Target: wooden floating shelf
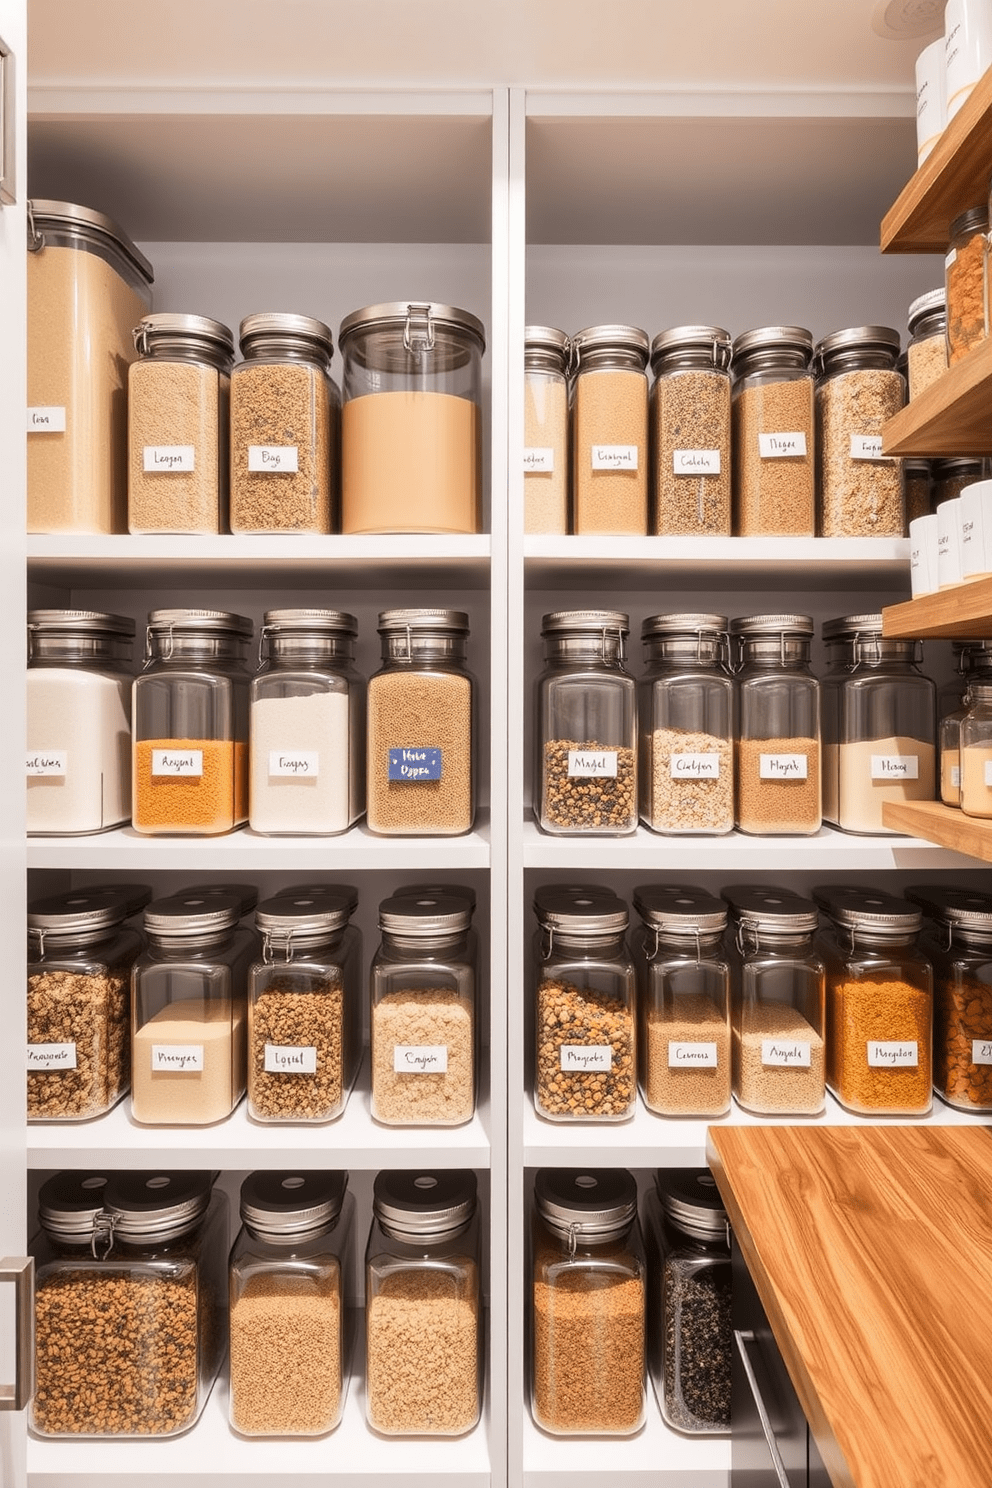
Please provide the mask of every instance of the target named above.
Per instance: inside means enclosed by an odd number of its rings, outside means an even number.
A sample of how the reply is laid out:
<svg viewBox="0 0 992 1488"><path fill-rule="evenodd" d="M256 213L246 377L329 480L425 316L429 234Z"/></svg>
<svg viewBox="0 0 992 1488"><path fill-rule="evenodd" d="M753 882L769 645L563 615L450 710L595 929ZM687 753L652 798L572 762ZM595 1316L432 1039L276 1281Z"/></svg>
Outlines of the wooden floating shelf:
<svg viewBox="0 0 992 1488"><path fill-rule="evenodd" d="M988 338L921 393L887 422L883 430L883 450L890 455L950 456L959 455L982 456L992 454L992 338Z"/></svg>
<svg viewBox="0 0 992 1488"><path fill-rule="evenodd" d="M890 828L912 834L958 852L992 863L992 822L968 816L958 809L946 806L939 802L883 803L882 812L884 825Z"/></svg>
<svg viewBox="0 0 992 1488"><path fill-rule="evenodd" d="M935 593L883 608L883 634L890 637L980 639L992 636L992 576L951 587Z"/></svg>

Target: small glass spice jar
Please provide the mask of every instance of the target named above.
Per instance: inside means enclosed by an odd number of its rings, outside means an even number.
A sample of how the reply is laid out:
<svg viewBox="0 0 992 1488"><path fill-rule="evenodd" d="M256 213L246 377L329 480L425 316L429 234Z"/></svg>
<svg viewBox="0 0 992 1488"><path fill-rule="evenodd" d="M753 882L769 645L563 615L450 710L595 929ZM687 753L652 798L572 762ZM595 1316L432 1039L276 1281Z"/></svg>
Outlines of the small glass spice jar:
<svg viewBox="0 0 992 1488"><path fill-rule="evenodd" d="M951 224L949 250L945 260L945 277L947 328L947 364L952 366L989 335L986 253L989 218L988 203L981 203L961 213Z"/></svg>
<svg viewBox="0 0 992 1488"><path fill-rule="evenodd" d="M803 615L758 615L732 619L729 633L737 640L738 734L735 782L737 827L754 835L813 835L821 828L821 795L819 685L809 666L813 619Z"/></svg>
<svg viewBox="0 0 992 1488"><path fill-rule="evenodd" d="M992 895L954 886L926 885L907 889L907 898L920 905L928 919L920 948L932 963L934 983L933 1071L935 1093L947 1104L966 1111L992 1111Z"/></svg>
<svg viewBox="0 0 992 1488"><path fill-rule="evenodd" d="M966 815L982 818L992 818L992 678L975 674L971 679L968 690L968 708L960 723L961 798L960 807Z"/></svg>
<svg viewBox="0 0 992 1488"><path fill-rule="evenodd" d="M229 469L230 374L234 355L233 335L227 326L206 317L188 314L158 313L144 317L132 332L139 359L131 364L128 376L128 532L211 534L226 530Z"/></svg>
<svg viewBox="0 0 992 1488"><path fill-rule="evenodd" d="M132 983L132 1116L140 1124L194 1126L210 1125L229 1116L244 1094L246 1079L247 971L258 950L255 933L239 926L242 903L233 895L204 896L184 894L152 902L144 913L147 945L134 968Z"/></svg>
<svg viewBox="0 0 992 1488"><path fill-rule="evenodd" d="M569 444L568 369L572 345L566 333L551 327L527 326L524 333L524 446L523 457L525 517L524 530L528 533L568 534L569 529Z"/></svg>
<svg viewBox="0 0 992 1488"><path fill-rule="evenodd" d="M228 1213L226 1195L212 1189L209 1172L140 1172L92 1173L60 1172L43 1183L39 1196L40 1231L30 1247L35 1259L35 1390L30 1411L30 1426L37 1435L69 1439L174 1437L188 1430L199 1418L225 1355L227 1335L227 1274Z"/></svg>
<svg viewBox="0 0 992 1488"><path fill-rule="evenodd" d="M128 821L131 813L131 663L135 623L129 618L101 612L81 610L31 610L27 622L28 654L26 685L26 830L31 835L81 835L108 830Z"/></svg>
<svg viewBox="0 0 992 1488"><path fill-rule="evenodd" d="M476 964L473 945L469 943L471 909L464 899L426 893L388 898L378 907L382 939L371 967L371 1114L386 1125L451 1126L466 1123L474 1114L476 1090Z"/></svg>
<svg viewBox="0 0 992 1488"><path fill-rule="evenodd" d="M368 690L367 753L367 823L371 831L385 835L450 836L470 831L476 810L475 761L475 679L465 666L469 624L466 612L448 609L396 609L380 612L378 630L382 645L382 667L370 680Z"/></svg>
<svg viewBox="0 0 992 1488"><path fill-rule="evenodd" d="M733 757L735 710L734 683L727 669L728 653L727 617L721 615L694 613L648 616L641 628L647 666L637 687L640 740L640 810L642 820L655 831L672 835L727 834L734 827L734 780Z"/></svg>
<svg viewBox="0 0 992 1488"><path fill-rule="evenodd" d="M883 326L861 326L837 331L821 339L816 348L816 444L820 501L820 531L824 537L901 536L905 525L902 461L882 454L882 428L906 403L906 381L897 367L900 347L899 331Z"/></svg>
<svg viewBox="0 0 992 1488"><path fill-rule="evenodd" d="M640 1048L639 1065L641 1092L647 1108L666 1116L721 1116L731 1109L730 971L722 943L728 914L724 903L696 886L658 884L634 888L634 905L643 923L633 932L631 948L637 970Z"/></svg>
<svg viewBox="0 0 992 1488"><path fill-rule="evenodd" d="M556 1436L628 1436L641 1429L645 1415L646 1262L637 1219L637 1192L633 1176L624 1169L540 1169L535 1176L530 1307L531 1361L531 1410L537 1426Z"/></svg>
<svg viewBox="0 0 992 1488"><path fill-rule="evenodd" d="M651 365L655 375L650 397L653 490L650 532L659 535L730 535L732 530L731 487L731 395L730 366L732 343L729 332L714 326L683 326L661 332L651 343Z"/></svg>
<svg viewBox="0 0 992 1488"><path fill-rule="evenodd" d="M812 370L813 338L808 329L792 326L771 326L745 332L734 340L732 358L732 446L735 534L743 536L814 536L815 530L814 391Z"/></svg>
<svg viewBox="0 0 992 1488"><path fill-rule="evenodd" d="M970 705L969 683L972 676L992 682L992 639L968 641L952 641L952 648L955 654L957 677L938 691L937 699L940 799L946 805L961 807L960 724Z"/></svg>
<svg viewBox="0 0 992 1488"><path fill-rule="evenodd" d="M931 510L931 461L915 458L903 458L903 470L906 520L904 535L909 535L909 524L919 518L928 515Z"/></svg>
<svg viewBox="0 0 992 1488"><path fill-rule="evenodd" d="M282 609L266 611L260 637L261 670L251 681L250 722L251 737L248 820L252 829L265 835L335 835L344 832L365 810L365 684L353 665L358 622L351 614L327 609Z"/></svg>
<svg viewBox="0 0 992 1488"><path fill-rule="evenodd" d="M481 1414L484 1354L483 1349L481 1266L476 1174L468 1170L412 1171L379 1172L373 1184L373 1220L366 1251L366 1413L369 1426L386 1436L460 1436L474 1428Z"/></svg>
<svg viewBox="0 0 992 1488"><path fill-rule="evenodd" d="M733 1092L740 1106L761 1115L818 1114L825 1105L825 971L823 959L812 941L818 925L817 905L788 889L741 884L721 891L731 910L728 938L732 980Z"/></svg>
<svg viewBox="0 0 992 1488"><path fill-rule="evenodd" d="M361 933L348 922L357 904L357 895L329 887L320 892L287 892L263 902L256 911L255 922L262 937L261 959L253 962L248 972L248 1041L247 1086L249 1116L260 1122L327 1122L343 1114L361 1059Z"/></svg>
<svg viewBox="0 0 992 1488"><path fill-rule="evenodd" d="M232 533L330 533L334 528L337 515L340 420L340 393L329 372L334 349L331 330L321 321L299 314L255 313L241 321L239 340L244 360L236 365L231 376L231 439L230 522Z"/></svg>
<svg viewBox="0 0 992 1488"><path fill-rule="evenodd" d="M253 627L250 619L228 612L206 610L164 609L150 611L146 635L145 670L135 679L133 691L133 825L137 832L150 835L215 835L231 831L247 819L249 677L244 664Z"/></svg>
<svg viewBox="0 0 992 1488"><path fill-rule="evenodd" d="M622 1122L633 1116L636 1100L635 970L625 939L628 917L627 906L608 889L547 886L536 895L534 907L540 927L535 941L535 1011L536 1019L534 1100L538 1115L555 1122Z"/></svg>
<svg viewBox="0 0 992 1488"><path fill-rule="evenodd" d="M340 326L339 343L344 362L342 432L342 531L346 533L475 533L482 530L482 357L486 346L483 322L466 310L434 302L391 302L361 308L346 317Z"/></svg>
<svg viewBox="0 0 992 1488"><path fill-rule="evenodd" d="M687 1435L726 1435L731 1431L732 1315L731 1242L729 1222L713 1177L708 1169L659 1169L644 1202L644 1226L648 1284L648 1365L659 1407L668 1425Z"/></svg>
<svg viewBox="0 0 992 1488"><path fill-rule="evenodd" d="M909 306L907 324L909 336L908 351L908 394L910 401L937 381L947 369L946 308L946 291L943 285L916 298Z"/></svg>
<svg viewBox="0 0 992 1488"><path fill-rule="evenodd" d="M649 348L647 333L635 327L623 325L599 325L580 331L572 340L575 370L572 399L573 479L573 527L576 534L645 535L647 531L649 476L648 383L646 373Z"/></svg>
<svg viewBox="0 0 992 1488"><path fill-rule="evenodd" d="M339 1424L347 1393L351 1334L346 1315L346 1294L352 1262L353 1196L347 1193L348 1173L323 1171L289 1172L249 1173L240 1190L241 1228L230 1257L230 1425L241 1435L251 1437L322 1437Z"/></svg>
<svg viewBox="0 0 992 1488"><path fill-rule="evenodd" d="M542 830L555 835L629 835L637 830L637 745L636 686L624 665L629 616L619 611L583 610L550 612L542 619L542 637L545 643L545 669L537 681L537 719L534 811Z"/></svg>

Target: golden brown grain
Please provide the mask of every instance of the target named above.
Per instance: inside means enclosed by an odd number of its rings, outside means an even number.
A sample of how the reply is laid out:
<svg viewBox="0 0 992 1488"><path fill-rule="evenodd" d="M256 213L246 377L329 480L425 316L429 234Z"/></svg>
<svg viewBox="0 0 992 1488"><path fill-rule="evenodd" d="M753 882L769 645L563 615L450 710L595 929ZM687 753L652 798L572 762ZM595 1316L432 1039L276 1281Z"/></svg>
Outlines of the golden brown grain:
<svg viewBox="0 0 992 1488"><path fill-rule="evenodd" d="M536 1092L538 1109L552 1117L575 1119L605 1118L622 1120L632 1114L635 1097L635 1032L633 1011L622 999L592 988L582 988L564 979L546 979L537 987ZM608 1070L562 1070L561 1065L562 1046L609 1047L612 1061Z"/></svg>
<svg viewBox="0 0 992 1488"><path fill-rule="evenodd" d="M992 986L972 975L956 972L942 974L938 972L935 979L934 1016L934 1085L938 1092L953 1105L975 1109L992 1109L992 1063L975 1064L975 1042L992 1052Z"/></svg>
<svg viewBox="0 0 992 1488"><path fill-rule="evenodd" d="M905 382L898 371L876 368L853 371L828 378L816 391L817 447L821 508L821 532L824 537L902 536L905 521L902 464L899 459L862 459L851 457L851 435L880 436L885 423L905 405Z"/></svg>
<svg viewBox="0 0 992 1488"><path fill-rule="evenodd" d="M29 1044L75 1044L76 1068L27 1071L27 1110L29 1119L83 1119L105 1113L127 1091L130 1078L130 968L135 953L126 960L107 966L100 975L64 970L42 970L28 977L27 1014L27 1039Z"/></svg>
<svg viewBox="0 0 992 1488"><path fill-rule="evenodd" d="M332 529L332 473L336 436L336 407L333 418L327 379L321 369L307 363L246 363L237 366L231 385L231 449L230 512L232 532L296 532L329 533ZM297 448L298 471L248 471L248 446L289 446Z"/></svg>
<svg viewBox="0 0 992 1488"><path fill-rule="evenodd" d="M651 532L661 535L731 535L731 402L730 379L724 374L696 369L658 377L651 392L651 416L653 491ZM720 474L691 475L675 473L674 451L717 451L720 461Z"/></svg>
<svg viewBox="0 0 992 1488"><path fill-rule="evenodd" d="M827 1042L827 1081L841 1102L858 1112L920 1113L930 1108L932 1080L931 1034L932 1001L928 991L883 974L878 976L832 978L828 981ZM917 1065L875 1068L868 1065L867 1046L869 1041L915 1042L917 1049Z"/></svg>
<svg viewBox="0 0 992 1488"><path fill-rule="evenodd" d="M734 529L738 536L813 536L815 532L815 481L813 391L812 378L803 378L744 389L734 394L732 413L733 439ZM806 442L806 455L783 458L760 458L759 434L803 432Z"/></svg>
<svg viewBox="0 0 992 1488"><path fill-rule="evenodd" d="M671 1010L652 1005L646 1015L646 1047L643 1052L644 1068L643 1090L645 1105L663 1115L720 1115L729 1108L731 1092L730 1024L712 999L703 992L679 996ZM716 1066L672 1067L669 1062L669 1043L707 1042L716 1044Z"/></svg>
<svg viewBox="0 0 992 1488"><path fill-rule="evenodd" d="M247 819L247 745L238 741L177 739L149 739L134 744L133 825L137 832L206 835L225 833ZM202 751L202 774L198 776L156 776L152 774L152 751L159 749L180 752L187 750Z"/></svg>
<svg viewBox="0 0 992 1488"><path fill-rule="evenodd" d="M741 1105L756 1112L774 1114L806 1114L819 1112L824 1106L825 1074L823 1038L798 1010L785 1003L773 1002L753 1002L745 1005L733 1028L734 1095ZM807 1042L810 1047L810 1066L766 1066L763 1062L762 1042L768 1038L787 1043L796 1041Z"/></svg>
<svg viewBox="0 0 992 1488"><path fill-rule="evenodd" d="M474 789L472 763L471 684L468 677L449 673L396 670L377 674L370 680L368 696L367 819L370 830L386 834L455 835L471 829L474 811ZM389 749L430 747L442 750L442 776L440 780L389 781L388 776Z"/></svg>
<svg viewBox="0 0 992 1488"><path fill-rule="evenodd" d="M573 443L574 531L578 534L646 535L647 529L648 499L648 404L647 379L642 372L621 369L582 372L576 382L573 416ZM592 446L636 446L637 470L593 470Z"/></svg>
<svg viewBox="0 0 992 1488"><path fill-rule="evenodd" d="M375 1118L389 1124L460 1124L470 1119L474 1110L474 1016L471 1001L450 988L414 988L392 991L377 1001L372 1009L371 1032L372 1062L372 1113ZM443 1072L397 1072L394 1068L394 1048L400 1046L447 1048L447 1070Z"/></svg>
<svg viewBox="0 0 992 1488"><path fill-rule="evenodd" d="M736 772L737 825L743 831L758 834L813 834L821 825L820 747L817 738L795 737L763 740L738 740L736 748L737 767ZM760 758L762 754L799 754L807 756L807 779L761 779Z"/></svg>
<svg viewBox="0 0 992 1488"><path fill-rule="evenodd" d="M129 532L220 533L226 517L227 453L230 377L212 366L148 359L136 362L130 367L128 390L128 528ZM193 471L144 471L145 446L181 446L194 447Z"/></svg>
<svg viewBox="0 0 992 1488"><path fill-rule="evenodd" d="M245 1435L319 1435L331 1430L339 1415L342 1387L342 1312L339 1270L321 1275L292 1275L261 1272L250 1277L232 1305L230 1317L231 1424Z"/></svg>
<svg viewBox="0 0 992 1488"><path fill-rule="evenodd" d="M339 1114L345 1096L343 1060L344 1040L344 999L341 978L333 973L313 972L306 977L306 986L299 968L290 976L273 975L249 1005L248 1056L248 1101L252 1116L271 1121L325 1121ZM316 1067L315 1073L266 1071L265 1050L267 1044L315 1049Z"/></svg>
<svg viewBox="0 0 992 1488"><path fill-rule="evenodd" d="M388 1434L459 1435L473 1428L479 1416L479 1323L477 1299L478 1282L474 1264L462 1258L462 1282L458 1286L449 1272L424 1268L400 1270L382 1278L378 1291L367 1304L367 1407L372 1427Z"/></svg>

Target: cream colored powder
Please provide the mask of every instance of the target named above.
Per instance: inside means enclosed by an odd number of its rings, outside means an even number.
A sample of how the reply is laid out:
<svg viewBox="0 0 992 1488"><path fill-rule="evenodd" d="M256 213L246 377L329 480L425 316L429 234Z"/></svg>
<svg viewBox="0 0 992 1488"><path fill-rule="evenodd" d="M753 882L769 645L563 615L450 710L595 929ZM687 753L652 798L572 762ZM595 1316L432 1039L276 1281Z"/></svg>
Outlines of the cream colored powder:
<svg viewBox="0 0 992 1488"><path fill-rule="evenodd" d="M475 533L481 530L481 446L479 410L471 400L437 392L399 391L368 394L346 401L342 415L342 532L347 533Z"/></svg>
<svg viewBox="0 0 992 1488"><path fill-rule="evenodd" d="M647 529L648 464L648 383L642 372L621 369L583 372L576 381L573 434L574 508L574 531L579 534L646 535ZM637 469L593 469L593 446L636 447Z"/></svg>
<svg viewBox="0 0 992 1488"><path fill-rule="evenodd" d="M966 747L961 750L961 806L966 815L987 818L992 816L992 784L988 783L992 771L992 746L984 744Z"/></svg>
<svg viewBox="0 0 992 1488"><path fill-rule="evenodd" d="M861 833L892 833L882 822L882 803L934 799L936 753L932 743L907 737L895 737L843 744L839 748L839 799L838 824L844 830ZM872 779L872 756L909 756L917 759L918 779Z"/></svg>
<svg viewBox="0 0 992 1488"><path fill-rule="evenodd" d="M536 371L527 371L524 384L525 428L524 436L525 452L524 479L525 509L525 532L532 533L568 534L568 406L566 381L563 376ZM528 463L527 450L551 451L552 470L532 469Z"/></svg>
<svg viewBox="0 0 992 1488"><path fill-rule="evenodd" d="M137 1122L154 1125L206 1125L226 1118L231 1112L245 1090L245 1009L241 1000L192 998L167 1005L134 1033L132 1043L132 1114ZM202 1047L203 1070L152 1070L152 1045L189 1045Z"/></svg>

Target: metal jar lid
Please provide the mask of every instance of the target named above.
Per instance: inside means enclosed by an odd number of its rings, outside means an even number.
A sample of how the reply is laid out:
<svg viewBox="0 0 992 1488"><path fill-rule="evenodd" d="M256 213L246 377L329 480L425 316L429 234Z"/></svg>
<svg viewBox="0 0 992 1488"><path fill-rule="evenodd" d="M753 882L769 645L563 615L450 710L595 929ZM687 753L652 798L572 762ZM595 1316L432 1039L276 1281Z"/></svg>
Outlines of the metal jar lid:
<svg viewBox="0 0 992 1488"><path fill-rule="evenodd" d="M480 319L466 310L439 302L388 302L367 306L350 313L342 322L339 329L339 345L343 352L346 342L358 333L373 329L392 328L406 332L408 322L411 328L410 338L420 340L422 330L429 338L431 326L439 326L446 330L469 335L477 341L481 350L485 350L485 327Z"/></svg>
<svg viewBox="0 0 992 1488"><path fill-rule="evenodd" d="M253 625L250 619L232 612L202 609L174 608L164 608L151 611L148 616L148 634L163 634L180 632L193 634L208 633L227 633L249 640L253 633Z"/></svg>
<svg viewBox="0 0 992 1488"><path fill-rule="evenodd" d="M27 625L29 632L39 632L59 634L103 634L131 639L136 635L136 624L131 618L107 612L79 610L35 609L28 612Z"/></svg>
<svg viewBox="0 0 992 1488"><path fill-rule="evenodd" d="M240 1192L240 1216L248 1230L257 1238L285 1243L300 1242L317 1237L333 1227L340 1214L348 1184L348 1173L341 1171L275 1172L259 1171L249 1174L243 1181Z"/></svg>
<svg viewBox="0 0 992 1488"><path fill-rule="evenodd" d="M135 348L140 356L148 355L152 347L162 351L179 350L201 350L212 360L225 364L234 358L234 337L229 327L214 319L194 314L166 312L147 313L132 331Z"/></svg>
<svg viewBox="0 0 992 1488"><path fill-rule="evenodd" d="M706 353L715 369L724 370L729 369L733 343L729 332L720 327L703 325L687 325L664 330L656 335L651 343L650 359L653 370L657 374L668 361L677 359L686 352Z"/></svg>
<svg viewBox="0 0 992 1488"><path fill-rule="evenodd" d="M379 613L377 630L380 635L400 633L410 629L427 633L441 632L450 634L467 636L469 632L469 618L466 612L453 609L406 608L386 610Z"/></svg>
<svg viewBox="0 0 992 1488"><path fill-rule="evenodd" d="M341 898L347 906L349 917L357 910L359 898L357 889L351 885L323 881L289 885L276 891L271 899L293 898L306 895L320 895L331 893Z"/></svg>
<svg viewBox="0 0 992 1488"><path fill-rule="evenodd" d="M524 330L525 363L532 358L547 369L548 363L554 363L557 370L563 373L568 371L572 353L572 341L566 333L556 328L545 326L527 326Z"/></svg>
<svg viewBox="0 0 992 1488"><path fill-rule="evenodd" d="M584 893L578 894L568 887L547 886L535 896L534 911L543 928L580 938L586 935L617 937L626 930L629 918L627 905L611 891L589 886Z"/></svg>
<svg viewBox="0 0 992 1488"><path fill-rule="evenodd" d="M907 900L869 887L857 885L832 884L811 889L813 899L834 923L841 927L882 937L912 934L920 930L922 923L922 912Z"/></svg>
<svg viewBox="0 0 992 1488"><path fill-rule="evenodd" d="M568 896L584 901L592 895L613 899L622 904L620 897L610 886L580 883L554 884L538 886L535 892L533 904L535 914L541 919L549 905L553 907L561 902L561 896Z"/></svg>
<svg viewBox="0 0 992 1488"><path fill-rule="evenodd" d="M39 1222L48 1234L67 1241L88 1242L93 1233L94 1221L103 1209L105 1188L111 1176L109 1172L92 1172L72 1170L57 1173L45 1181L39 1190L38 1207Z"/></svg>
<svg viewBox="0 0 992 1488"><path fill-rule="evenodd" d="M960 235L986 232L988 228L988 208L987 203L982 203L964 211L952 220L950 227L950 239L952 240Z"/></svg>
<svg viewBox="0 0 992 1488"><path fill-rule="evenodd" d="M203 938L209 938L237 926L242 916L242 902L236 895L209 895L184 893L154 901L144 912L144 925L147 932L157 938L193 941Z"/></svg>
<svg viewBox="0 0 992 1488"><path fill-rule="evenodd" d="M977 480L982 479L983 469L983 461L980 457L957 456L934 459L931 463L931 470L934 481L938 482L970 476Z"/></svg>
<svg viewBox="0 0 992 1488"><path fill-rule="evenodd" d="M722 889L721 894L730 906L732 918L739 925L757 932L790 933L804 934L814 932L818 924L818 915L815 903L787 889L754 885L733 885Z"/></svg>
<svg viewBox="0 0 992 1488"><path fill-rule="evenodd" d="M880 636L882 629L882 613L874 613L839 617L823 623L821 633L824 641L836 641L853 638L860 635Z"/></svg>
<svg viewBox="0 0 992 1488"><path fill-rule="evenodd" d="M463 897L445 897L424 894L420 896L394 896L383 901L379 907L379 927L385 933L411 938L431 938L461 934L471 926L472 909Z"/></svg>
<svg viewBox="0 0 992 1488"><path fill-rule="evenodd" d="M212 1175L208 1172L186 1171L119 1172L112 1175L105 1188L103 1209L108 1221L108 1235L132 1242L163 1242L186 1233L199 1222L209 1205L212 1191Z"/></svg>
<svg viewBox="0 0 992 1488"><path fill-rule="evenodd" d="M126 234L112 218L91 208L77 204L47 199L33 199L27 203L29 234L29 248L36 249L43 247L46 228L53 232L71 232L100 246L111 248L124 257L149 286L153 283L154 273L150 263Z"/></svg>
<svg viewBox="0 0 992 1488"><path fill-rule="evenodd" d="M50 936L55 939L78 935L89 938L123 922L130 912L126 898L122 894L104 889L78 889L35 901L28 906L27 923L30 934L43 939Z"/></svg>
<svg viewBox="0 0 992 1488"><path fill-rule="evenodd" d="M636 1217L637 1193L635 1179L624 1169L544 1169L539 1170L535 1177L535 1202L539 1214L556 1235L564 1239L593 1245L607 1243L621 1237Z"/></svg>
<svg viewBox="0 0 992 1488"><path fill-rule="evenodd" d="M846 353L858 350L891 353L894 360L901 348L901 334L895 328L879 325L864 325L836 330L821 338L815 349L815 356L824 363L838 353Z"/></svg>
<svg viewBox="0 0 992 1488"><path fill-rule="evenodd" d="M425 1172L414 1170L380 1172L375 1178L373 1188L373 1212L381 1227L390 1237L405 1243L416 1244L445 1241L457 1235L472 1219L477 1204L477 1178L471 1170L450 1169Z"/></svg>
<svg viewBox="0 0 992 1488"><path fill-rule="evenodd" d="M243 354L248 356L253 348L266 341L286 339L310 343L330 360L334 350L333 335L330 327L320 320L306 315L284 312L256 312L242 319L239 329L239 344Z"/></svg>
<svg viewBox="0 0 992 1488"><path fill-rule="evenodd" d="M772 637L787 634L812 637L814 633L814 622L810 616L798 614L769 614L733 618L730 622L730 634L746 640L753 638Z"/></svg>
<svg viewBox="0 0 992 1488"><path fill-rule="evenodd" d="M726 616L710 613L667 613L647 617L642 623L641 634L642 641L648 641L654 638L682 636L693 639L701 634L710 634L718 637L727 634L728 620Z"/></svg>
<svg viewBox="0 0 992 1488"><path fill-rule="evenodd" d="M356 617L348 613L330 609L279 609L265 611L263 619L264 631L274 634L315 633L325 635L358 636L358 623Z"/></svg>
<svg viewBox="0 0 992 1488"><path fill-rule="evenodd" d="M979 934L984 938L992 937L992 894L955 886L933 885L918 885L906 889L906 898L921 907L928 916L946 925Z"/></svg>
<svg viewBox="0 0 992 1488"><path fill-rule="evenodd" d="M666 1168L657 1170L655 1177L656 1188L663 1210L679 1229L701 1240L729 1240L729 1225L725 1208L714 1178L708 1168Z"/></svg>
<svg viewBox="0 0 992 1488"><path fill-rule="evenodd" d="M648 334L635 326L620 324L605 324L585 328L573 336L572 345L578 369L582 370L583 359L593 354L612 351L636 354L643 368L647 366L650 344Z"/></svg>
<svg viewBox="0 0 992 1488"><path fill-rule="evenodd" d="M733 342L732 359L734 363L760 352L781 351L805 353L807 360L813 356L813 334L805 328L797 326L782 325L754 328L739 334Z"/></svg>
<svg viewBox="0 0 992 1488"><path fill-rule="evenodd" d="M652 884L635 887L633 894L634 907L646 924L660 931L684 935L720 933L725 927L728 913L726 903L698 886Z"/></svg>
<svg viewBox="0 0 992 1488"><path fill-rule="evenodd" d="M928 320L932 317L946 317L946 290L943 285L919 296L911 302L907 315L907 330L912 337L921 322Z"/></svg>
<svg viewBox="0 0 992 1488"><path fill-rule="evenodd" d="M258 892L255 886L244 882L208 882L184 886L178 897L185 898L197 897L208 900L233 897L239 901L239 916L242 918L254 910L258 901Z"/></svg>
<svg viewBox="0 0 992 1488"><path fill-rule="evenodd" d="M629 634L629 615L623 612L608 610L571 610L546 613L542 618L541 636L545 637L588 634L597 635L605 631L625 636Z"/></svg>
<svg viewBox="0 0 992 1488"><path fill-rule="evenodd" d="M104 882L87 886L85 892L93 893L100 892L115 894L124 897L126 905L126 917L130 918L141 910L151 901L153 892L150 885L139 883L120 881L122 882Z"/></svg>
<svg viewBox="0 0 992 1488"><path fill-rule="evenodd" d="M256 927L271 941L292 941L298 945L318 944L347 925L354 906L347 892L338 893L329 887L318 893L299 892L295 894L285 893L269 898L258 906L255 916Z"/></svg>
<svg viewBox="0 0 992 1488"><path fill-rule="evenodd" d="M394 899L405 899L425 897L440 897L460 899L468 905L470 915L474 914L477 900L475 890L469 885L438 882L430 882L401 886L395 889L390 897Z"/></svg>

